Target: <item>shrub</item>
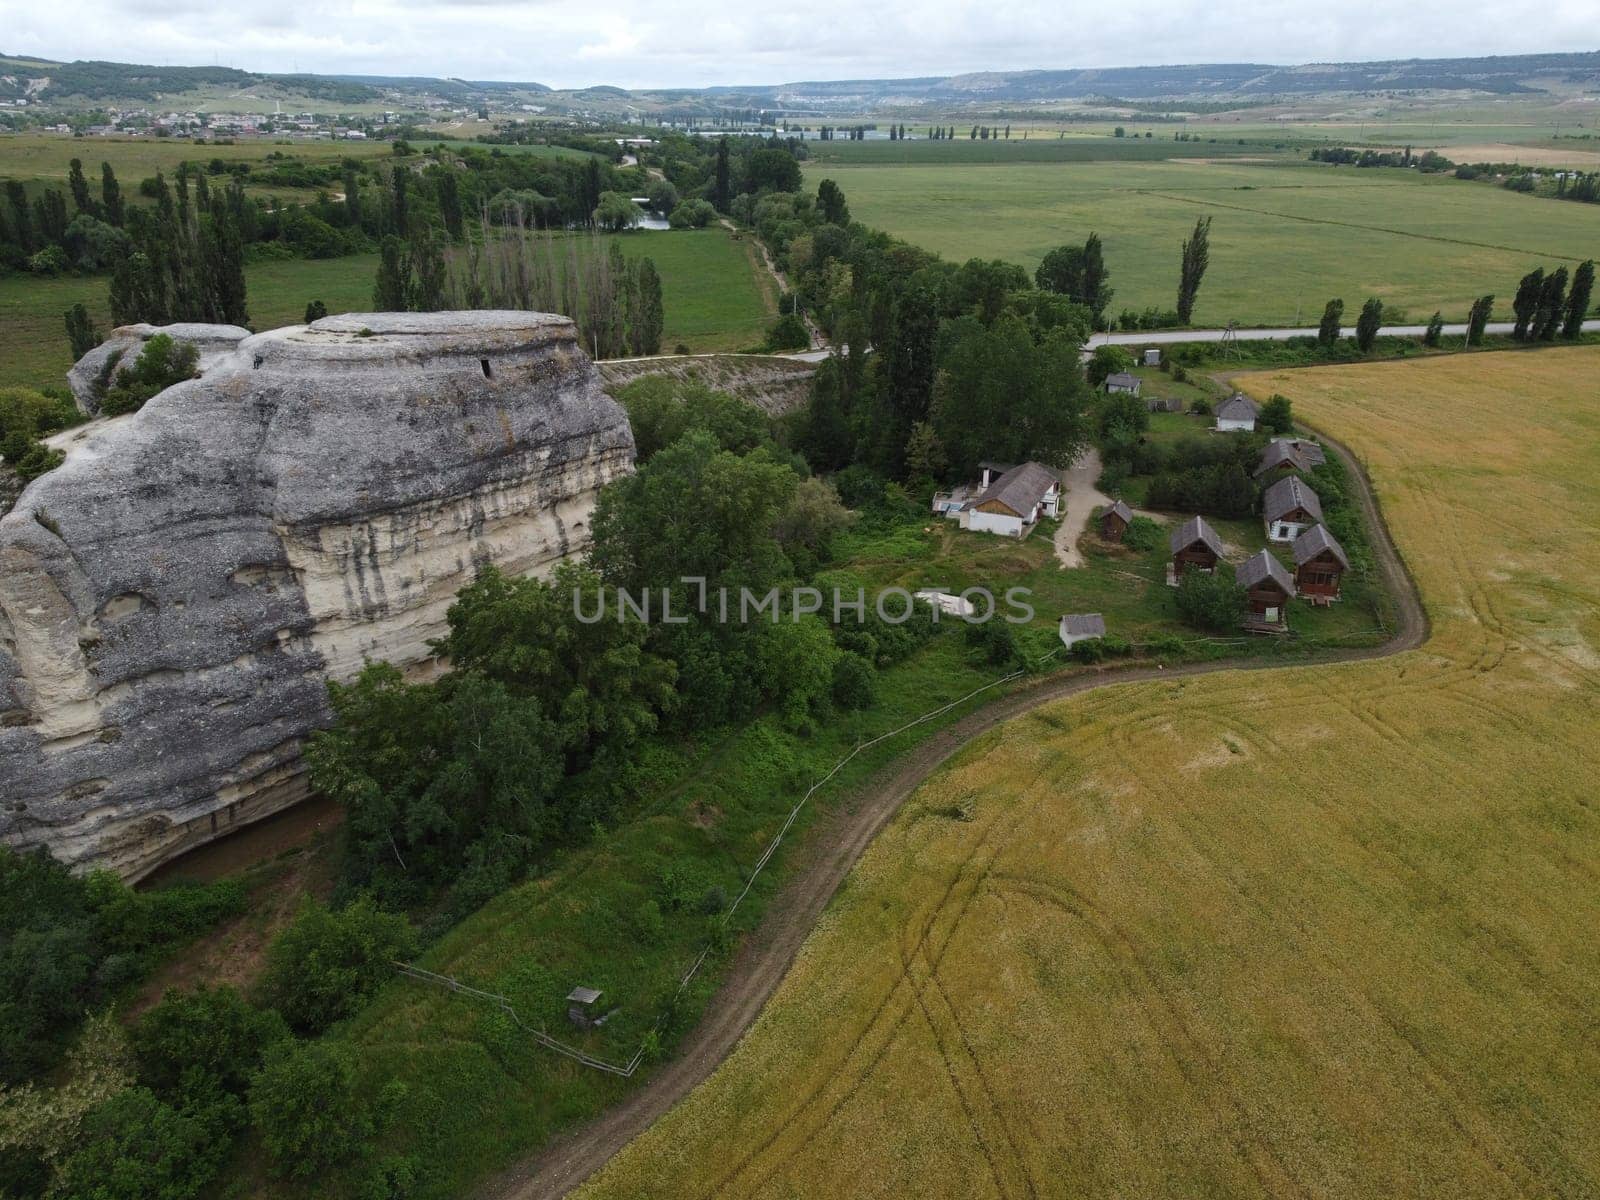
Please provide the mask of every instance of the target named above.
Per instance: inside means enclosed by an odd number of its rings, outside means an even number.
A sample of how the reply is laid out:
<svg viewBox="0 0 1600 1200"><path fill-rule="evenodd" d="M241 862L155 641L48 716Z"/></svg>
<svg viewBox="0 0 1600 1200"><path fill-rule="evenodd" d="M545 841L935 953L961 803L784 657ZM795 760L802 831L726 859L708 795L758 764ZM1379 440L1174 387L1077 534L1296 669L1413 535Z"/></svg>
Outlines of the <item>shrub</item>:
<svg viewBox="0 0 1600 1200"><path fill-rule="evenodd" d="M1095 387L1100 387L1109 375L1130 370L1134 364L1131 354L1121 346L1111 345L1102 345L1094 350L1086 369L1088 380Z"/></svg>
<svg viewBox="0 0 1600 1200"><path fill-rule="evenodd" d="M116 416L136 411L152 398L177 383L197 376L198 351L192 343L174 341L168 334L157 334L146 342L134 365L117 370L112 383L102 399L101 411L104 416Z"/></svg>
<svg viewBox="0 0 1600 1200"><path fill-rule="evenodd" d="M251 1085L249 1105L251 1117L277 1173L299 1178L311 1177L343 1161L374 1128L373 1113L356 1095L353 1057L348 1047L320 1041L302 1043L286 1042L275 1046Z"/></svg>
<svg viewBox="0 0 1600 1200"><path fill-rule="evenodd" d="M1244 591L1232 579L1220 574L1220 567L1218 573L1212 574L1192 569L1184 572L1176 593L1178 611L1185 622L1198 629L1216 632L1226 632L1237 628L1245 606Z"/></svg>
<svg viewBox="0 0 1600 1200"><path fill-rule="evenodd" d="M0 388L0 456L26 483L59 465L64 457L61 452L51 450L40 442L40 438L78 423L82 418L75 406L68 400L28 389Z"/></svg>
<svg viewBox="0 0 1600 1200"><path fill-rule="evenodd" d="M1258 418L1258 423L1262 429L1269 433L1281 435L1289 433L1293 427L1293 420L1291 402L1288 398L1279 394L1274 394L1261 408Z"/></svg>
<svg viewBox="0 0 1600 1200"><path fill-rule="evenodd" d="M856 463L837 473L832 480L842 502L853 510L882 503L885 495L884 481L868 467Z"/></svg>
<svg viewBox="0 0 1600 1200"><path fill-rule="evenodd" d="M237 1101L178 1112L144 1088L132 1088L114 1095L84 1120L81 1147L61 1164L51 1194L106 1200L182 1200L200 1196L216 1176L230 1147L229 1128L237 1119Z"/></svg>
<svg viewBox="0 0 1600 1200"><path fill-rule="evenodd" d="M876 672L870 663L857 653L842 653L834 665L832 687L833 700L838 707L845 710L859 710L871 707L876 702Z"/></svg>
<svg viewBox="0 0 1600 1200"><path fill-rule="evenodd" d="M1155 521L1147 517L1135 516L1129 524L1123 536L1123 543L1133 549L1141 551L1153 550L1164 542L1162 527Z"/></svg>
<svg viewBox="0 0 1600 1200"><path fill-rule="evenodd" d="M682 202L673 209L668 219L671 227L675 229L703 228L716 218L716 210L710 203L702 199L690 199Z"/></svg>
<svg viewBox="0 0 1600 1200"><path fill-rule="evenodd" d="M1069 649L1069 655L1076 661L1083 663L1096 663L1102 660L1106 655L1106 650L1103 644L1103 639L1097 638L1091 638L1074 643Z"/></svg>
<svg viewBox="0 0 1600 1200"><path fill-rule="evenodd" d="M810 347L810 335L803 320L792 312L780 317L769 330L765 344L766 348L771 351L802 350Z"/></svg>
<svg viewBox="0 0 1600 1200"><path fill-rule="evenodd" d="M187 1100L209 1098L221 1093L243 1096L268 1047L288 1036L288 1030L277 1012L255 1009L232 987L201 988L191 993L168 990L161 1003L144 1015L132 1032L131 1043L138 1062L140 1080L164 1100L184 1108Z"/></svg>
<svg viewBox="0 0 1600 1200"><path fill-rule="evenodd" d="M269 947L262 982L264 993L292 1028L304 1034L316 1034L358 1010L372 992L393 974L393 961L407 959L415 950L414 934L403 916L382 911L365 895L338 912L308 898L293 921Z"/></svg>

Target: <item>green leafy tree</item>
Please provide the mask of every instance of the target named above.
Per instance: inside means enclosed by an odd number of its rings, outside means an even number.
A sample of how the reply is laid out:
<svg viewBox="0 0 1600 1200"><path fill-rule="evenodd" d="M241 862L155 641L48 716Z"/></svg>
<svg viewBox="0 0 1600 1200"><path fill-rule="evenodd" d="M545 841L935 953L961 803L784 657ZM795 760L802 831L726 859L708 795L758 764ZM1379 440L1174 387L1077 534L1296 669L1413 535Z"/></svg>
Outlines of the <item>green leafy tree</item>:
<svg viewBox="0 0 1600 1200"><path fill-rule="evenodd" d="M77 303L64 314L65 326L74 362L80 359L91 350L103 342L103 337L93 323L85 306L81 303Z"/></svg>
<svg viewBox="0 0 1600 1200"><path fill-rule="evenodd" d="M1292 404L1288 398L1280 394L1274 394L1262 407L1258 415L1258 426L1267 432L1279 435L1289 434L1293 428Z"/></svg>
<svg viewBox="0 0 1600 1200"><path fill-rule="evenodd" d="M1122 346L1107 344L1097 347L1091 356L1086 368L1087 377L1090 384L1097 388L1102 386L1110 375L1131 370L1134 364L1131 353Z"/></svg>
<svg viewBox="0 0 1600 1200"><path fill-rule="evenodd" d="M622 232L632 228L643 218L643 211L627 196L614 190L601 193L600 200L590 216L597 227L610 232Z"/></svg>
<svg viewBox="0 0 1600 1200"><path fill-rule="evenodd" d="M1186 623L1199 630L1221 633L1237 629L1245 608L1244 590L1220 571L1213 573L1190 569L1184 572L1175 595L1179 615Z"/></svg>
<svg viewBox="0 0 1600 1200"><path fill-rule="evenodd" d="M125 210L119 182L110 163L103 161L101 172L101 205L105 220L110 224L120 228L125 224Z"/></svg>
<svg viewBox="0 0 1600 1200"><path fill-rule="evenodd" d="M382 911L366 896L337 911L312 900L307 898L294 919L269 946L261 982L263 992L293 1030L313 1035L357 1011L377 988L394 975L393 962L407 960L415 951L415 937L403 916Z"/></svg>
<svg viewBox="0 0 1600 1200"><path fill-rule="evenodd" d="M460 242L464 235L463 210L456 171L447 167L438 173L437 186L437 197L441 219L450 239L455 242Z"/></svg>
<svg viewBox="0 0 1600 1200"><path fill-rule="evenodd" d="M132 366L118 368L101 402L100 412L106 416L116 416L136 411L151 399L172 386L198 376L198 351L192 343L175 340L165 333L153 335L146 343Z"/></svg>
<svg viewBox="0 0 1600 1200"><path fill-rule="evenodd" d="M1470 309L1466 341L1469 346L1481 345L1484 339L1487 325L1493 316L1494 295L1490 294L1480 297L1474 301Z"/></svg>
<svg viewBox="0 0 1600 1200"><path fill-rule="evenodd" d="M163 1100L181 1108L225 1094L243 1096L268 1047L290 1036L287 1027L278 1012L254 1008L235 989L225 986L213 989L202 986L191 993L168 989L160 1003L145 1014L132 1031L131 1044L137 1059L140 1080Z"/></svg>
<svg viewBox="0 0 1600 1200"><path fill-rule="evenodd" d="M817 191L817 205L824 221L831 224L842 226L849 225L849 211L843 191L833 179L824 179L819 183Z"/></svg>
<svg viewBox="0 0 1600 1200"><path fill-rule="evenodd" d="M728 213L732 198L731 169L729 159L729 140L725 137L719 140L715 156L713 180L710 198L713 207L720 213Z"/></svg>
<svg viewBox="0 0 1600 1200"><path fill-rule="evenodd" d="M1115 293L1108 285L1109 273L1104 263L1101 243L1097 234L1092 234L1083 246L1061 246L1047 253L1036 272L1035 279L1039 289L1066 296L1091 310L1096 328L1103 327L1105 313Z"/></svg>
<svg viewBox="0 0 1600 1200"><path fill-rule="evenodd" d="M1553 340L1561 326L1566 306L1567 269L1563 266L1547 274L1541 287L1534 322L1529 334L1534 340L1549 341Z"/></svg>
<svg viewBox="0 0 1600 1200"><path fill-rule="evenodd" d="M1537 318L1544 285L1544 272L1542 268L1536 268L1521 279L1512 305L1515 319L1513 337L1519 341L1529 340Z"/></svg>
<svg viewBox="0 0 1600 1200"><path fill-rule="evenodd" d="M1593 260L1586 260L1575 269L1566 303L1564 318L1561 329L1561 336L1569 340L1579 338L1591 304L1594 283L1595 265Z"/></svg>
<svg viewBox="0 0 1600 1200"><path fill-rule="evenodd" d="M1358 317L1356 329L1356 339L1358 347L1363 353L1369 352L1373 347L1382 324L1383 308L1382 301L1373 296L1366 301Z"/></svg>
<svg viewBox="0 0 1600 1200"><path fill-rule="evenodd" d="M1429 347L1437 347L1441 344L1444 323L1441 311L1436 311L1430 319L1422 339L1422 345Z"/></svg>
<svg viewBox="0 0 1600 1200"><path fill-rule="evenodd" d="M1190 237L1183 242L1177 303L1177 313L1180 324L1189 326L1198 291L1209 263L1209 232L1212 218L1208 216L1198 219Z"/></svg>
<svg viewBox="0 0 1600 1200"><path fill-rule="evenodd" d="M82 1146L61 1164L50 1194L99 1200L193 1200L203 1195L220 1170L230 1148L229 1127L235 1117L233 1106L215 1105L179 1112L142 1087L117 1093L85 1118L80 1133Z"/></svg>
<svg viewBox="0 0 1600 1200"><path fill-rule="evenodd" d="M662 336L664 329L664 304L661 278L652 259L648 256L640 258L637 265L636 288L637 303L630 315L630 335L636 355L654 355L660 353Z"/></svg>
<svg viewBox="0 0 1600 1200"><path fill-rule="evenodd" d="M759 409L732 395L695 382L667 376L645 376L613 392L627 412L634 434L637 463L642 464L691 431L708 431L721 449L743 454L769 441L769 421Z"/></svg>
<svg viewBox="0 0 1600 1200"><path fill-rule="evenodd" d="M1328 301L1320 322L1317 337L1318 343L1325 347L1330 347L1338 341L1341 335L1341 326L1344 307L1342 299L1333 299Z"/></svg>
<svg viewBox="0 0 1600 1200"><path fill-rule="evenodd" d="M68 186L77 212L96 216L98 211L92 199L88 182L85 176L81 159L75 157L70 160Z"/></svg>
<svg viewBox="0 0 1600 1200"><path fill-rule="evenodd" d="M354 1058L349 1048L334 1042L279 1043L252 1084L249 1102L251 1118L277 1174L307 1180L350 1159L377 1125L372 1108L357 1092Z"/></svg>
<svg viewBox="0 0 1600 1200"><path fill-rule="evenodd" d="M373 306L376 311L407 311L411 286L411 269L409 256L404 242L398 237L390 235L383 239L380 250L380 258L374 287Z"/></svg>

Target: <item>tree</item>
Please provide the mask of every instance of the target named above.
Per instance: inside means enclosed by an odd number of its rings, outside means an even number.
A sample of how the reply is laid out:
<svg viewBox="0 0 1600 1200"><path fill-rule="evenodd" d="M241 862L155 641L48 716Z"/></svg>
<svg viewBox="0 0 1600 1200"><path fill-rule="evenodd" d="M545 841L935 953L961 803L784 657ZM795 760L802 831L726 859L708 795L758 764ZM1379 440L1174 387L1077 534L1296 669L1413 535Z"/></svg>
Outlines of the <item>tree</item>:
<svg viewBox="0 0 1600 1200"><path fill-rule="evenodd" d="M663 216L667 216L680 204L680 197L677 189L668 179L652 179L646 190L646 194L651 209Z"/></svg>
<svg viewBox="0 0 1600 1200"><path fill-rule="evenodd" d="M1467 345L1472 346L1480 345L1484 339L1486 328L1492 317L1494 296L1490 294L1479 297L1470 308L1466 341Z"/></svg>
<svg viewBox="0 0 1600 1200"><path fill-rule="evenodd" d="M1177 311L1180 324L1190 325L1194 303L1209 261L1209 231L1212 217L1199 218L1190 237L1183 242L1177 304Z"/></svg>
<svg viewBox="0 0 1600 1200"><path fill-rule="evenodd" d="M713 207L720 213L726 213L731 203L732 193L728 139L724 136L718 143L715 159L713 183L710 198Z"/></svg>
<svg viewBox="0 0 1600 1200"><path fill-rule="evenodd" d="M791 152L784 148L768 146L750 152L746 162L744 192L795 192L800 188L802 179L799 163Z"/></svg>
<svg viewBox="0 0 1600 1200"><path fill-rule="evenodd" d="M841 709L848 711L860 710L872 707L876 702L876 672L872 664L859 654L847 652L839 655L833 665L832 696L834 704Z"/></svg>
<svg viewBox="0 0 1600 1200"><path fill-rule="evenodd" d="M380 249L380 261L374 286L373 305L375 311L407 311L411 285L411 271L409 255L402 239L391 234L383 239Z"/></svg>
<svg viewBox="0 0 1600 1200"><path fill-rule="evenodd" d="M669 217L669 224L673 229L692 228L704 228L716 217L716 209L708 202L701 199L690 199L684 201L673 209Z"/></svg>
<svg viewBox="0 0 1600 1200"><path fill-rule="evenodd" d="M906 465L908 473L912 478L937 478L942 474L947 462L943 447L931 423L923 420L914 424L911 429L906 451Z"/></svg>
<svg viewBox="0 0 1600 1200"><path fill-rule="evenodd" d="M70 160L68 185L77 212L90 215L97 215L97 210L93 202L81 159L75 157Z"/></svg>
<svg viewBox="0 0 1600 1200"><path fill-rule="evenodd" d="M849 225L849 211L843 191L833 179L825 179L819 182L817 193L817 205L823 219L827 223L842 226Z"/></svg>
<svg viewBox="0 0 1600 1200"><path fill-rule="evenodd" d="M342 1162L375 1130L373 1110L357 1093L353 1055L347 1047L332 1042L282 1043L275 1047L251 1086L249 1104L252 1121L278 1174L307 1179Z"/></svg>
<svg viewBox="0 0 1600 1200"><path fill-rule="evenodd" d="M360 166L356 161L346 159L342 169L342 180L344 195L343 205L345 224L352 228L360 227L361 221L360 184Z"/></svg>
<svg viewBox="0 0 1600 1200"><path fill-rule="evenodd" d="M254 1008L233 988L224 986L213 989L202 986L191 993L168 989L161 1002L142 1017L130 1036L141 1080L165 1101L180 1108L224 1093L242 1097L268 1048L290 1035L278 1012Z"/></svg>
<svg viewBox="0 0 1600 1200"><path fill-rule="evenodd" d="M198 351L192 343L174 340L170 335L164 333L153 336L146 342L134 364L117 370L101 402L101 415L116 416L136 411L151 399L172 386L197 376Z"/></svg>
<svg viewBox="0 0 1600 1200"><path fill-rule="evenodd" d="M91 350L102 343L103 337L93 323L83 303L77 303L65 313L65 324L74 363L80 359Z"/></svg>
<svg viewBox="0 0 1600 1200"><path fill-rule="evenodd" d="M391 192L390 223L391 233L404 238L410 231L409 201L408 194L409 170L405 167L397 164L391 168Z"/></svg>
<svg viewBox="0 0 1600 1200"><path fill-rule="evenodd" d="M105 220L110 224L119 228L123 226L125 217L124 206L119 183L110 162L102 162L101 203Z"/></svg>
<svg viewBox="0 0 1600 1200"><path fill-rule="evenodd" d="M1553 340L1562 322L1566 306L1567 269L1563 266L1556 269L1546 276L1541 288L1534 323L1529 335L1535 340L1548 341Z"/></svg>
<svg viewBox="0 0 1600 1200"><path fill-rule="evenodd" d="M1181 577L1176 594L1178 612L1186 623L1197 629L1218 633L1232 631L1238 627L1245 605L1245 592L1233 580L1222 575L1218 572L1210 573L1194 569L1186 570Z"/></svg>
<svg viewBox="0 0 1600 1200"><path fill-rule="evenodd" d="M308 325L329 315L326 304L321 300L313 300L307 304L304 315L303 323Z"/></svg>
<svg viewBox="0 0 1600 1200"><path fill-rule="evenodd" d="M1365 302L1359 315L1356 328L1356 339L1358 347L1363 353L1369 352L1372 348L1382 324L1383 306L1380 299L1373 297Z"/></svg>
<svg viewBox="0 0 1600 1200"><path fill-rule="evenodd" d="M1593 260L1586 260L1575 269L1565 308L1565 314L1560 335L1569 340L1579 338L1590 306L1594 286L1595 265Z"/></svg>
<svg viewBox="0 0 1600 1200"><path fill-rule="evenodd" d="M1429 347L1438 347L1441 342L1444 322L1440 311L1436 311L1430 319L1422 339L1422 345Z"/></svg>
<svg viewBox="0 0 1600 1200"><path fill-rule="evenodd" d="M652 259L644 256L637 265L637 308L632 314L632 332L635 336L637 352L643 355L654 355L660 352L662 335L664 328L664 310L661 279Z"/></svg>
<svg viewBox="0 0 1600 1200"><path fill-rule="evenodd" d="M1040 289L1063 295L1090 308L1096 328L1104 326L1104 314L1115 292L1108 286L1109 273L1104 264L1101 242L1097 234L1091 234L1083 247L1063 246L1049 252L1035 273L1035 280Z"/></svg>
<svg viewBox="0 0 1600 1200"><path fill-rule="evenodd" d="M458 183L455 171L447 167L439 172L437 189L440 214L445 228L452 241L457 242L462 240L464 233L462 207Z"/></svg>
<svg viewBox="0 0 1600 1200"><path fill-rule="evenodd" d="M1291 400L1280 394L1274 394L1262 407L1258 416L1258 425L1267 432L1280 435L1292 432L1293 422Z"/></svg>
<svg viewBox="0 0 1600 1200"><path fill-rule="evenodd" d="M601 193L599 202L591 214L591 219L596 226L608 232L619 233L633 228L643 217L643 211L627 196L614 190Z"/></svg>
<svg viewBox="0 0 1600 1200"><path fill-rule="evenodd" d="M261 982L263 991L291 1028L303 1034L316 1034L359 1009L371 993L393 976L393 962L409 958L415 949L415 937L403 916L382 911L365 895L337 912L309 898L303 903L295 918L269 946Z"/></svg>
<svg viewBox="0 0 1600 1200"><path fill-rule="evenodd" d="M808 576L819 566L832 558L834 537L850 523L853 514L842 503L834 485L813 477L801 481L787 505L779 515L773 527L773 536L802 576Z"/></svg>
<svg viewBox="0 0 1600 1200"><path fill-rule="evenodd" d="M1521 279L1513 301L1515 320L1513 336L1518 341L1529 340L1532 328L1537 318L1544 282L1544 272L1542 268L1536 268Z"/></svg>
<svg viewBox="0 0 1600 1200"><path fill-rule="evenodd" d="M80 1136L80 1148L62 1163L50 1194L106 1200L192 1200L202 1195L218 1173L230 1147L229 1129L234 1108L216 1105L179 1112L142 1087L119 1092L85 1118Z"/></svg>
<svg viewBox="0 0 1600 1200"><path fill-rule="evenodd" d="M1341 325L1344 306L1342 299L1331 299L1326 306L1319 327L1317 338L1319 344L1325 347L1334 346L1341 334Z"/></svg>

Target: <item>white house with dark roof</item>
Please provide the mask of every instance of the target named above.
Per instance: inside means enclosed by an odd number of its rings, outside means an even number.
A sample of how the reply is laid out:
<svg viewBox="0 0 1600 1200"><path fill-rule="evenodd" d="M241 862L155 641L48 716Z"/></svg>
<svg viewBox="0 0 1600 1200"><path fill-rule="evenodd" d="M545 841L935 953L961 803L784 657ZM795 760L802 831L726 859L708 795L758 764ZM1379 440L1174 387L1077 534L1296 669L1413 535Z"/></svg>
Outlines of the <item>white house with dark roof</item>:
<svg viewBox="0 0 1600 1200"><path fill-rule="evenodd" d="M1106 637L1106 628L1103 615L1099 613L1086 613L1084 614L1066 614L1061 617L1059 627L1059 635L1065 646L1069 648L1080 642Z"/></svg>
<svg viewBox="0 0 1600 1200"><path fill-rule="evenodd" d="M1223 432L1236 431L1253 432L1259 411L1254 401L1241 393L1235 393L1218 404L1215 410L1215 430Z"/></svg>
<svg viewBox="0 0 1600 1200"><path fill-rule="evenodd" d="M1060 480L1056 472L1036 461L1002 470L1003 464L986 463L981 465L982 476L977 488L937 494L934 499L934 511L960 521L962 528L1019 538L1025 535L1041 517L1055 518L1058 514L1062 491ZM955 498L958 491L964 496L958 502Z"/></svg>
<svg viewBox="0 0 1600 1200"><path fill-rule="evenodd" d="M1268 540L1281 543L1292 542L1306 530L1322 522L1323 516L1319 498L1314 490L1296 476L1290 475L1279 479L1265 490L1263 497L1263 518Z"/></svg>
<svg viewBox="0 0 1600 1200"><path fill-rule="evenodd" d="M1141 380L1136 376L1128 372L1116 372L1107 376L1104 386L1107 394L1127 394L1138 396L1141 390Z"/></svg>

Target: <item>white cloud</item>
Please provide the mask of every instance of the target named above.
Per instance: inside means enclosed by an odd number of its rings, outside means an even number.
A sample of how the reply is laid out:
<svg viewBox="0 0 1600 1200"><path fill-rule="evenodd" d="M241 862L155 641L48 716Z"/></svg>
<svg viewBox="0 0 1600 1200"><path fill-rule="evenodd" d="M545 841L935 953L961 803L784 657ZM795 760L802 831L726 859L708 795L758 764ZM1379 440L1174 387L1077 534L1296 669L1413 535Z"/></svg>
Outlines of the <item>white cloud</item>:
<svg viewBox="0 0 1600 1200"><path fill-rule="evenodd" d="M620 0L600 12L566 4L496 0L356 0L317 6L286 5L277 0L240 0L225 7L196 0L70 0L42 5L7 0L0 50L53 57L235 66L253 70L426 75L539 81L555 85L683 86L943 74L982 70L1085 67L1217 61L1295 62L1520 53L1600 47L1600 7L1591 0L1555 0L1535 8L1499 0L1348 1L1332 11L1270 0L1129 0L1115 5L1069 6L1037 0L879 0L817 0L801 8L751 5L747 0Z"/></svg>

